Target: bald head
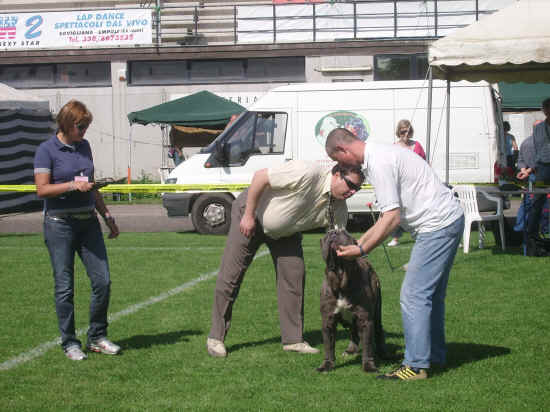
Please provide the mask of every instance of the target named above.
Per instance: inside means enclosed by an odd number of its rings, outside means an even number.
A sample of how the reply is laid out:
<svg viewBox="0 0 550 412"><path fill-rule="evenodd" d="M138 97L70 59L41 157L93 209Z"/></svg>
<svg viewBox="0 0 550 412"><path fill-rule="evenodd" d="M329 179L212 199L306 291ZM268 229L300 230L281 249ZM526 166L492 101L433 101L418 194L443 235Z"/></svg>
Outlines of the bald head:
<svg viewBox="0 0 550 412"><path fill-rule="evenodd" d="M346 146L351 144L356 141L360 141L360 139L347 129L343 128L336 128L331 131L327 137L325 144L325 148L328 156L332 157L338 146Z"/></svg>

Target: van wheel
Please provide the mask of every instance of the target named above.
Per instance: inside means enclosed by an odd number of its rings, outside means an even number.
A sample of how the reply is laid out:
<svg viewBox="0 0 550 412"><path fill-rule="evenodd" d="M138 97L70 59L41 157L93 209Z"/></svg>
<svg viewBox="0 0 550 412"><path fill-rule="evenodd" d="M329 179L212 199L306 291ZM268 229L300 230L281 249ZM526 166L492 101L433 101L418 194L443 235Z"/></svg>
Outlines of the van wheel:
<svg viewBox="0 0 550 412"><path fill-rule="evenodd" d="M229 230L231 218L231 206L234 199L229 194L219 193L214 194L202 194L193 204L191 214L191 219L196 231L202 234L227 234Z"/></svg>

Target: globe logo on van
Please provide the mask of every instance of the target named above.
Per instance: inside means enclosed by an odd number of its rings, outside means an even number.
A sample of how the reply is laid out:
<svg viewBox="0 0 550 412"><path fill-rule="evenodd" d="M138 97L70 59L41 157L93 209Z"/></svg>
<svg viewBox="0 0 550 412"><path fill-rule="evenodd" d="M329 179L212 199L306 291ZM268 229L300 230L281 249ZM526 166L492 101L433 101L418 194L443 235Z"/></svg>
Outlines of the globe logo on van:
<svg viewBox="0 0 550 412"><path fill-rule="evenodd" d="M327 114L320 119L315 126L315 136L319 144L320 144L324 147L327 136L334 128L345 128L354 134L362 141L366 141L370 134L370 126L366 119L361 115L353 112L345 111L338 111Z"/></svg>

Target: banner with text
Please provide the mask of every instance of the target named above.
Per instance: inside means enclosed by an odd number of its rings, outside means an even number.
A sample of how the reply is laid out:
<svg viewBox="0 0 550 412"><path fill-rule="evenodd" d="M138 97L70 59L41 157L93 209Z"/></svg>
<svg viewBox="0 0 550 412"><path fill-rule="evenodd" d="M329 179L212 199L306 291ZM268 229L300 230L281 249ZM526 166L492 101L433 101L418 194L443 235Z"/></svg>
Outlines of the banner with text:
<svg viewBox="0 0 550 412"><path fill-rule="evenodd" d="M20 13L0 14L0 50L36 49L41 48L87 47L148 45L152 44L152 18L150 9L120 9L118 10L107 10L31 13Z"/></svg>

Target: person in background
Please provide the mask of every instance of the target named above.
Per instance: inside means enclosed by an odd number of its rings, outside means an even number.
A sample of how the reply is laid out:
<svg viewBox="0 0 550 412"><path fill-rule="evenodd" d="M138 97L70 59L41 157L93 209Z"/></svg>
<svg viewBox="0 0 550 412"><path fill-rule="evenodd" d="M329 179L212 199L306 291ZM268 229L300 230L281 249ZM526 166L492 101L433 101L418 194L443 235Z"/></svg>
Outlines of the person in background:
<svg viewBox="0 0 550 412"><path fill-rule="evenodd" d="M519 179L523 179L528 178L529 182L535 183L535 174L530 172L535 169L535 150L533 140L533 133L521 143L518 158L517 166L519 171L516 176ZM526 193L521 203L516 216L516 223L514 227L514 231L525 231L525 226L526 214L530 209L533 196L532 194ZM542 119L534 122L533 127L533 131L537 124L541 123Z"/></svg>
<svg viewBox="0 0 550 412"><path fill-rule="evenodd" d="M311 354L319 353L318 349L311 347L303 338L305 270L301 232L327 226L331 223L330 215L334 216L334 223L341 228L345 227L347 220L347 209L345 200L359 190L364 178L360 169L335 166L331 169L324 168L317 163L301 161L290 161L281 165L259 170L254 174L250 187L239 195L232 204L230 228L215 288L211 329L207 339L207 353L215 357L227 357L227 352L224 341L231 325L232 309L238 295L244 276L258 249L264 242L269 248L275 268L281 335L283 350Z"/></svg>
<svg viewBox="0 0 550 412"><path fill-rule="evenodd" d="M396 144L411 150L417 154L425 160L426 160L426 156L423 148L421 144L417 141L412 139L414 134L414 130L410 121L406 119L403 119L398 122L396 129L396 135L398 139ZM392 232L392 240L386 245L390 247L399 245L399 239L404 232L402 228L399 225L393 234Z"/></svg>
<svg viewBox="0 0 550 412"><path fill-rule="evenodd" d="M239 116L239 114L232 114L230 118L224 129L224 130L228 128Z"/></svg>
<svg viewBox="0 0 550 412"><path fill-rule="evenodd" d="M518 146L515 137L510 133L509 133L511 129L509 121L504 121L503 125L505 136L506 157L507 161L507 166L513 170L516 168L516 163L518 155Z"/></svg>
<svg viewBox="0 0 550 412"><path fill-rule="evenodd" d="M373 226L361 236L356 245L340 246L337 251L337 255L352 259L366 255L385 240L400 224L412 233L415 240L401 289L400 301L405 341L405 351L403 363L398 369L377 378L395 380L415 380L428 378L427 370L434 364L444 365L446 361L445 324L445 296L450 273L464 227L464 216L462 208L450 189L443 184L430 166L411 151L394 145L382 144L370 141L363 142L343 127L332 131L327 138L325 147L328 156L342 165L350 167L361 167L367 179L374 188L381 215Z"/></svg>
<svg viewBox="0 0 550 412"><path fill-rule="evenodd" d="M44 198L44 237L53 269L55 304L61 338L61 345L67 357L72 360L79 361L87 358L75 333L74 294L74 262L75 252L79 255L91 282L90 323L87 333L87 350L111 355L115 355L122 351L120 347L107 339L107 312L109 304L111 287L110 272L105 244L96 211L101 215L110 231L109 238L116 238L119 234L119 229L104 203L102 195L94 187L94 166L90 144L84 137L93 117L84 104L76 100L71 100L61 108L56 118L58 129L54 135L38 147L34 160L34 171L37 194L40 198Z"/></svg>
<svg viewBox="0 0 550 412"><path fill-rule="evenodd" d="M517 175L517 179L525 179L534 173L536 182L540 182L546 184L550 184L550 98L546 98L542 103L542 110L546 117L544 121L536 125L533 130L533 145L534 153L531 157L534 162L534 167L520 167L520 171ZM547 198L546 193L534 194L531 208L530 208L527 219L527 243L526 252L528 256L538 256L536 243L540 238L540 224L544 206Z"/></svg>
<svg viewBox="0 0 550 412"><path fill-rule="evenodd" d="M174 127L172 127L169 135L170 143L170 148L168 153L168 157L172 159L175 167L176 167L185 160L181 147L175 136L176 135L176 131Z"/></svg>

